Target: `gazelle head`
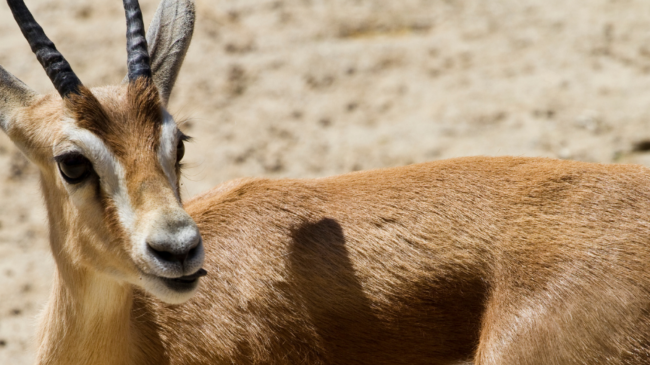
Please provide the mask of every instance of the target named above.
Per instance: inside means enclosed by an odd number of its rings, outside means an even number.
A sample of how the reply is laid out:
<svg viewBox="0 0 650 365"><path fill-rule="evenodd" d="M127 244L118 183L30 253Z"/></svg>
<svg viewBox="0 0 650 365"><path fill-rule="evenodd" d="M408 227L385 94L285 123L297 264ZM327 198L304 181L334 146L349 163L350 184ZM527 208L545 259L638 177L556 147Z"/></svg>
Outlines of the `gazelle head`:
<svg viewBox="0 0 650 365"><path fill-rule="evenodd" d="M194 19L193 0L162 0L146 40L138 0L124 0L127 24L128 77L122 85L88 89L84 86L32 16L22 0L7 0L20 28L59 94L39 95L0 67L0 126L25 155L40 168L51 228L52 248L58 267L71 265L112 277L120 282L138 285L167 303L179 303L189 299L196 289L199 277L206 273L201 268L204 256L202 242L197 226L182 206L179 191L180 162L184 153L184 136L165 107L192 35Z"/></svg>

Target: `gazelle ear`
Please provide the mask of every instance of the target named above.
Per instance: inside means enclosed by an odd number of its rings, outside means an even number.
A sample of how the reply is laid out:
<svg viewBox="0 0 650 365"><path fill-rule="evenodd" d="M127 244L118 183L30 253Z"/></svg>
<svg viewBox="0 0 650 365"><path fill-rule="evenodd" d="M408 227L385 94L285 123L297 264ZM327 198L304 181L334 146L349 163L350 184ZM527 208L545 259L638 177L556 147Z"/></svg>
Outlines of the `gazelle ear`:
<svg viewBox="0 0 650 365"><path fill-rule="evenodd" d="M9 73L0 65L0 128L6 132L9 130L13 112L20 108L30 106L34 99L38 94L17 78Z"/></svg>
<svg viewBox="0 0 650 365"><path fill-rule="evenodd" d="M195 13L193 0L162 0L151 23L147 33L147 41L154 81L159 91L163 104L166 106L185 56L190 44L194 27ZM129 81L128 76L123 80L124 84Z"/></svg>

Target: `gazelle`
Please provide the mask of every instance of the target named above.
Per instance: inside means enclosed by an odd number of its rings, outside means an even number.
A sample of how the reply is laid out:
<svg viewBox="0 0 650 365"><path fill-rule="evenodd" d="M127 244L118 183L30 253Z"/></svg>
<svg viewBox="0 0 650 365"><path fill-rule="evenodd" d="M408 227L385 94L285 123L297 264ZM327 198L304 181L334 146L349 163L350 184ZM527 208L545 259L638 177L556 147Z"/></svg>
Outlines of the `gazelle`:
<svg viewBox="0 0 650 365"><path fill-rule="evenodd" d="M165 108L192 34L194 15L192 0L162 0L146 41L138 0L124 0L127 18L128 80L127 84L89 89L82 84L20 0L7 0L17 22L59 94L40 96L0 67L0 127L39 169L49 217L51 247L57 266L52 294L40 324L38 364L597 364L650 364L650 171L640 166L604 165L534 158L466 158L310 180L247 179L226 183L181 205L178 184L184 137Z"/></svg>

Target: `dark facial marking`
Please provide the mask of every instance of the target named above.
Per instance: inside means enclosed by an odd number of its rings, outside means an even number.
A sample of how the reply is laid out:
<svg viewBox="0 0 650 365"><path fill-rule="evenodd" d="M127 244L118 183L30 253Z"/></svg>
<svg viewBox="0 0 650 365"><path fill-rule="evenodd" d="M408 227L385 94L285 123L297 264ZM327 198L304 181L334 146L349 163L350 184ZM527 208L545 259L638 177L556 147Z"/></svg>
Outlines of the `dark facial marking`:
<svg viewBox="0 0 650 365"><path fill-rule="evenodd" d="M88 88L81 87L79 95L71 95L66 101L66 106L72 113L80 127L89 130L105 142L111 151L121 160L138 154L134 151L142 151L155 152L159 144L162 123L163 119L162 106L156 87L152 82L143 77L129 84L126 97L120 108L105 109Z"/></svg>

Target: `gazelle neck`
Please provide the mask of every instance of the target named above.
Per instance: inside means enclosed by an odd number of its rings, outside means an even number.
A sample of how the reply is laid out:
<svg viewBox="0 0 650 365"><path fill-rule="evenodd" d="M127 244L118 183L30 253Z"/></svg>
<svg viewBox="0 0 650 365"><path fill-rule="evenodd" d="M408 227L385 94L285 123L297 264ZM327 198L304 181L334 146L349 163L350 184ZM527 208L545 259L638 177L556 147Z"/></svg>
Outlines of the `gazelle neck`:
<svg viewBox="0 0 650 365"><path fill-rule="evenodd" d="M74 244L79 237L70 225L70 219L66 215L66 203L48 190L44 182L43 187L48 212L51 246L56 264L56 271L50 299L41 317L38 339L39 347L36 364L132 364L134 330L131 325L131 315L133 303L133 290L130 284L121 283L110 277L87 268L76 262L64 248Z"/></svg>
<svg viewBox="0 0 650 365"><path fill-rule="evenodd" d="M63 270L58 262L50 299L41 319L39 338L38 364L131 364L132 354L131 346L133 335L131 325L132 289L125 285L120 285L115 281L83 269L75 270L69 267Z"/></svg>

